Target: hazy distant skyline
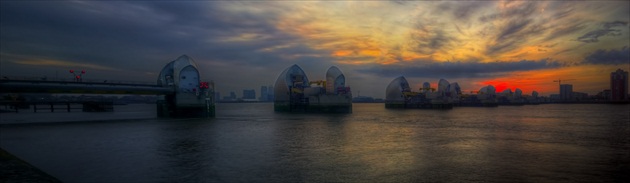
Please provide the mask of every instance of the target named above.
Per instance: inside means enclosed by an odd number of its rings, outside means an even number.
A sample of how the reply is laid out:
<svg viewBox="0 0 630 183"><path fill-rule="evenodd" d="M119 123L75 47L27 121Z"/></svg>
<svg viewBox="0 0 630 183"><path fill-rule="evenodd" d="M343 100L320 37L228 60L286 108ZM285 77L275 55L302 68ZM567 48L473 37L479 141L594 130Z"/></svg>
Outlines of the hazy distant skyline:
<svg viewBox="0 0 630 183"><path fill-rule="evenodd" d="M349 1L129 1L0 1L0 75L64 77L71 78L70 69L87 71L83 78L142 81L155 81L162 66L183 54L190 56L196 61L204 80L214 80L218 91L223 94L238 93L244 89L258 89L262 86L272 85L282 70L296 63L303 68L311 80L323 79L327 68L334 65L342 70L353 93L382 98L390 81L402 74L416 90L427 80L435 87L440 78L459 83L464 91L476 90L491 83L499 90L520 88L526 95L535 89L543 95L558 93L557 79L573 79L574 91L594 94L609 87L609 74L617 69L630 70L630 2L624 1Z"/></svg>

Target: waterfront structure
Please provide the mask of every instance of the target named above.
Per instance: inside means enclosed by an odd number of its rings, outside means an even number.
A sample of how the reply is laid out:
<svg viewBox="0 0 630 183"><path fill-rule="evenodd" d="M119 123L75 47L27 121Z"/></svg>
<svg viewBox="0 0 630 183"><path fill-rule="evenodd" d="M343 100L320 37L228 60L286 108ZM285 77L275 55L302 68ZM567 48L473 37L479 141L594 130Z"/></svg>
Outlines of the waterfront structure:
<svg viewBox="0 0 630 183"><path fill-rule="evenodd" d="M267 85L267 90L266 101L273 101L274 99L274 87L270 85L268 87Z"/></svg>
<svg viewBox="0 0 630 183"><path fill-rule="evenodd" d="M504 105L509 104L509 98L511 98L512 94L512 92L510 88L508 88L504 90L497 94L497 103L500 104Z"/></svg>
<svg viewBox="0 0 630 183"><path fill-rule="evenodd" d="M259 101L266 102L264 101L268 101L268 93L267 86L261 86L260 93L261 91Z"/></svg>
<svg viewBox="0 0 630 183"><path fill-rule="evenodd" d="M587 93L579 92L572 92L572 100L579 101L583 101L588 99L588 95Z"/></svg>
<svg viewBox="0 0 630 183"><path fill-rule="evenodd" d="M611 100L611 90L609 89L605 89L607 90L604 90L600 92L596 95L598 99L603 100Z"/></svg>
<svg viewBox="0 0 630 183"><path fill-rule="evenodd" d="M237 98L237 97L235 93L236 92L231 91L230 94L229 98L227 99L236 100Z"/></svg>
<svg viewBox="0 0 630 183"><path fill-rule="evenodd" d="M256 99L256 97L255 90L251 89L247 90L246 88L244 91L243 89L243 95L242 99L245 100L251 100Z"/></svg>
<svg viewBox="0 0 630 183"><path fill-rule="evenodd" d="M341 71L335 66L330 67L326 73L326 80L310 81L302 69L297 65L292 65L283 71L278 77L274 86L274 107L275 111L287 111L291 112L295 111L316 112L341 112L343 113L352 111L352 94L349 87L345 87L345 77Z"/></svg>
<svg viewBox="0 0 630 183"><path fill-rule="evenodd" d="M563 101L568 101L572 100L573 96L573 88L571 84L561 84L560 87L560 100Z"/></svg>
<svg viewBox="0 0 630 183"><path fill-rule="evenodd" d="M461 97L462 94L461 89L457 82L454 82L449 84L447 91L445 95L449 98L451 103L459 105Z"/></svg>
<svg viewBox="0 0 630 183"><path fill-rule="evenodd" d="M610 92L611 101L620 101L627 100L628 98L628 72L619 69L616 71L611 73L610 80Z"/></svg>
<svg viewBox="0 0 630 183"><path fill-rule="evenodd" d="M259 101L266 102L273 101L273 86L261 86L261 92L260 96Z"/></svg>
<svg viewBox="0 0 630 183"><path fill-rule="evenodd" d="M453 107L450 98L451 92L450 85L447 80L441 79L439 82L437 92L430 88L430 84L425 82L419 92L412 91L407 80L404 76L400 76L390 82L386 89L385 108L410 108L433 109L449 109Z"/></svg>
<svg viewBox="0 0 630 183"><path fill-rule="evenodd" d="M481 88L477 91L476 95L463 95L458 105L461 106L484 107L494 107L498 106L496 98L496 92L494 86L490 85Z"/></svg>
<svg viewBox="0 0 630 183"><path fill-rule="evenodd" d="M158 116L171 116L175 117L182 116L198 117L205 116L207 117L214 116L214 84L211 82L202 82L200 78L200 73L194 60L186 55L182 55L175 60L170 62L164 66L159 75L157 81L157 85L166 88L172 89L174 93L161 96L157 102Z"/></svg>
<svg viewBox="0 0 630 183"><path fill-rule="evenodd" d="M411 88L410 88L408 83L404 76L401 76L396 78L390 82L386 89L386 93L385 106L387 108L402 108L406 107L407 100L408 96L405 96L406 93L411 95Z"/></svg>
<svg viewBox="0 0 630 183"><path fill-rule="evenodd" d="M532 92L531 96L526 97L525 99L527 104L539 104L541 102L539 97L537 96L540 94L536 91L532 91Z"/></svg>
<svg viewBox="0 0 630 183"><path fill-rule="evenodd" d="M497 101L498 105L523 105L524 103L522 97L522 90L516 88L514 92L512 92L510 88L508 88L497 94Z"/></svg>
<svg viewBox="0 0 630 183"><path fill-rule="evenodd" d="M481 100L480 101L483 105L496 106L497 102L496 99L496 90L494 86L490 85L483 87L478 91L477 97Z"/></svg>
<svg viewBox="0 0 630 183"><path fill-rule="evenodd" d="M516 104L519 105L524 104L524 99L522 93L523 93L521 89L517 88L516 88L513 96L512 97L510 101L512 104Z"/></svg>
<svg viewBox="0 0 630 183"><path fill-rule="evenodd" d="M214 85L212 81L203 83L200 79L200 72L192 58L182 55L175 60L168 63L162 68L157 78L157 83L127 83L100 81L92 81L74 82L62 81L14 79L4 78L0 79L0 93L44 93L105 94L109 95L114 94L128 94L157 95L156 102L157 115L161 117L177 117L181 116L190 117L209 117L214 116ZM100 101L96 103L90 100L91 104L85 104L96 110L88 110L91 111L106 111L107 105L113 105L113 101Z"/></svg>

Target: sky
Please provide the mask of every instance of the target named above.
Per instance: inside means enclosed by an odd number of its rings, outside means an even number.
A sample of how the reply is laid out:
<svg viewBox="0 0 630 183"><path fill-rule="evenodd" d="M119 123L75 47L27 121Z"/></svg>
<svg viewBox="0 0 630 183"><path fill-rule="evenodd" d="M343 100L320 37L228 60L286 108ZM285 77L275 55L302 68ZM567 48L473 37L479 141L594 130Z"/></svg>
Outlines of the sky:
<svg viewBox="0 0 630 183"><path fill-rule="evenodd" d="M346 84L351 87L354 96L384 97L386 86L396 77L404 75L416 91L425 81L436 87L440 78L458 83L465 92L476 91L487 85L494 85L498 91L520 88L525 95L537 90L542 95L558 94L558 83L553 80L564 80L564 84L573 84L573 90L593 95L610 87L610 73L618 69L630 70L630 1L322 1L20 1L2 0L0 4L0 71L2 76L13 77L21 76L72 79L69 70L85 70L84 79L99 79L156 82L157 76L164 65L185 53L195 60L203 80L213 80L217 89L223 97L233 91L241 98L243 89L255 89L259 96L260 86L273 84L283 70L295 64L301 67L312 81L325 79L326 70L331 66L337 66L346 75Z"/></svg>

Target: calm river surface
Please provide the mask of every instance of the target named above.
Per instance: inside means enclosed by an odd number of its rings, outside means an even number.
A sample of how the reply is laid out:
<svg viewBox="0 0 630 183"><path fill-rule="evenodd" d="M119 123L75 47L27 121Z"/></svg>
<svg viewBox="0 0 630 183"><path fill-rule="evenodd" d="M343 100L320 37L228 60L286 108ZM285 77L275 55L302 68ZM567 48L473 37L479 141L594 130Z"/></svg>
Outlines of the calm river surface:
<svg viewBox="0 0 630 183"><path fill-rule="evenodd" d="M518 106L502 106L495 108L477 108L461 107L450 110L388 110L381 104L354 104L353 113L344 115L274 113L272 103L254 103L250 104L217 104L217 118L209 119L145 119L123 120L118 119L133 116L153 117L155 105L115 106L115 112L105 113L42 113L0 114L4 121L0 128L0 147L65 182L489 182L628 182L630 177L630 105L582 104L561 105L557 104ZM75 122L24 124L26 122L63 121L64 118ZM117 119L108 121L80 122L84 119Z"/></svg>

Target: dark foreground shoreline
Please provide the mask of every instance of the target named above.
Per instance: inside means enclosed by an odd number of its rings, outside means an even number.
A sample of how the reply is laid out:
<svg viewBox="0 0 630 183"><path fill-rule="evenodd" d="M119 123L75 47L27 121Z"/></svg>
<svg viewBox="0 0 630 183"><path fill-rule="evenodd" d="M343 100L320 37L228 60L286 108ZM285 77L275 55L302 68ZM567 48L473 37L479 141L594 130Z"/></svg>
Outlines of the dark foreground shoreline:
<svg viewBox="0 0 630 183"><path fill-rule="evenodd" d="M62 181L57 179L35 167L13 155L1 148L0 149L0 181L7 183L29 182L33 183L42 182L58 183Z"/></svg>

